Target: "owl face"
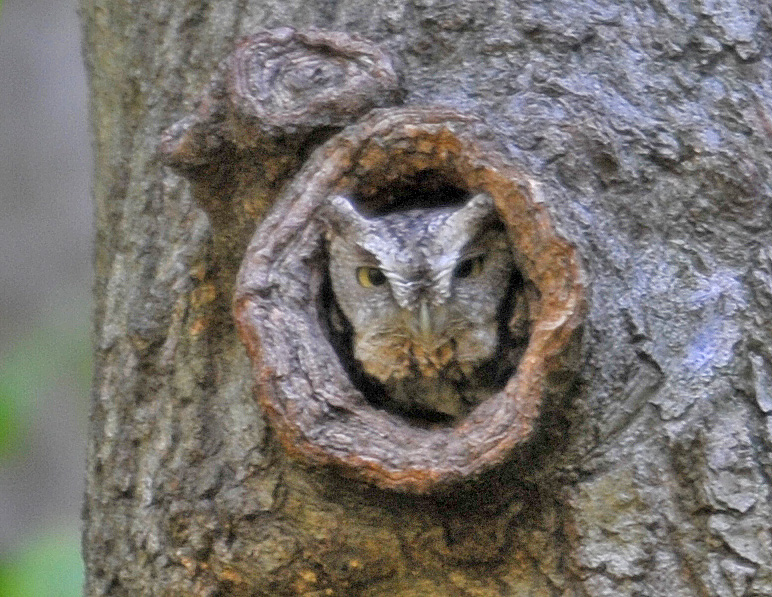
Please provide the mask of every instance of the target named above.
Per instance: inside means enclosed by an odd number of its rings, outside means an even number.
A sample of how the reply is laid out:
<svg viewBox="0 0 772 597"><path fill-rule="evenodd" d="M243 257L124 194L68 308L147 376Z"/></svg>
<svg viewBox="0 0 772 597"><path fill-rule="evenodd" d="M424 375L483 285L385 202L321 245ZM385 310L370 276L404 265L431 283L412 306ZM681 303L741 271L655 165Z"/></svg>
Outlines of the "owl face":
<svg viewBox="0 0 772 597"><path fill-rule="evenodd" d="M354 356L368 374L389 386L411 379L411 391L422 392L426 385L454 384L470 375L477 366L493 357L497 351L500 309L509 289L509 283L514 267L511 250L503 227L496 217L492 199L486 195L477 195L462 207L454 209L426 209L392 213L382 217L366 218L344 197L332 198L328 216L329 273L336 301L353 329Z"/></svg>

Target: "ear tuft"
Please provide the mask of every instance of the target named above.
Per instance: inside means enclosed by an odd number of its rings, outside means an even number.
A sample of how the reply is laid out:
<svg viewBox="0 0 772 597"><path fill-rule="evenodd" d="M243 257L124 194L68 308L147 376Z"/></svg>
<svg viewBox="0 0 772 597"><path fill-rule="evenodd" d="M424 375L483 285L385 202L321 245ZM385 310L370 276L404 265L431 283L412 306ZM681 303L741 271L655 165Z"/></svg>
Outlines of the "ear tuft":
<svg viewBox="0 0 772 597"><path fill-rule="evenodd" d="M466 204L450 216L445 225L457 229L474 230L479 228L484 224L496 217L496 212L492 196L486 193L479 193L471 198Z"/></svg>
<svg viewBox="0 0 772 597"><path fill-rule="evenodd" d="M321 217L327 228L326 232L328 237L333 233L341 235L351 231L363 233L368 227L368 220L359 213L350 199L341 195L337 195L330 198L322 210Z"/></svg>

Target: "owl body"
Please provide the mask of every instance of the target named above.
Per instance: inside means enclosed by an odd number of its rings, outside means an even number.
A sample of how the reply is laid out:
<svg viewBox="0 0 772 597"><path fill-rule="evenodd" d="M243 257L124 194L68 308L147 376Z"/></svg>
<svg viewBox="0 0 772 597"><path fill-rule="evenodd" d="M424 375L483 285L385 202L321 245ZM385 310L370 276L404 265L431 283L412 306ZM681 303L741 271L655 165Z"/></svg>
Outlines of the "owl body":
<svg viewBox="0 0 772 597"><path fill-rule="evenodd" d="M502 371L502 306L510 292L514 266L509 242L488 195L477 195L461 207L411 210L370 218L361 215L346 197L332 198L327 215L330 282L337 305L352 328L353 355L364 372L383 387L386 401L401 410L458 417L488 394Z"/></svg>

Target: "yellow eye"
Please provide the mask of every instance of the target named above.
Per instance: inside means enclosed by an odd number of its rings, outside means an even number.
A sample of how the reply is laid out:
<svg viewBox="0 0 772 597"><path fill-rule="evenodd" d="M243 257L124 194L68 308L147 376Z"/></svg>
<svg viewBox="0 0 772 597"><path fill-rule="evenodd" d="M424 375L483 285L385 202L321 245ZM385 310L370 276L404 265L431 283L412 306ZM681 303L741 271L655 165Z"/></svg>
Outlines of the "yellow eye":
<svg viewBox="0 0 772 597"><path fill-rule="evenodd" d="M453 273L455 278L464 278L477 276L482 272L484 267L485 255L477 255L477 256L464 260L456 266Z"/></svg>
<svg viewBox="0 0 772 597"><path fill-rule="evenodd" d="M382 285L386 282L386 277L381 270L375 267L364 266L357 268L356 273L357 280L362 287L369 288Z"/></svg>

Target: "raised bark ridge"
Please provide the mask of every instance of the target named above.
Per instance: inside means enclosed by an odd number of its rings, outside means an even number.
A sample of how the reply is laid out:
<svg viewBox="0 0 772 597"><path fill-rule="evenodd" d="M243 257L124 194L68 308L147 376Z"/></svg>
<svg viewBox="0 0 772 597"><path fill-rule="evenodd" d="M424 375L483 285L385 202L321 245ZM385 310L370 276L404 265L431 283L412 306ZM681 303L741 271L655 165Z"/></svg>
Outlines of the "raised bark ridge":
<svg viewBox="0 0 772 597"><path fill-rule="evenodd" d="M328 141L311 158L258 229L245 255L235 294L235 312L240 331L256 367L256 393L286 449L310 463L331 465L383 487L421 493L460 481L467 481L506 459L516 445L530 438L543 400L553 400L570 385L583 313L583 278L574 249L555 234L535 182L508 162L482 138L490 135L480 120L438 107L379 110ZM467 192L490 193L511 238L517 263L526 283L531 318L528 343L514 375L503 390L480 405L457 425L427 430L370 405L353 384L323 329L321 288L326 274L320 211L335 192L358 197L363 205L388 201L389 189L417 183L429 174Z"/></svg>

